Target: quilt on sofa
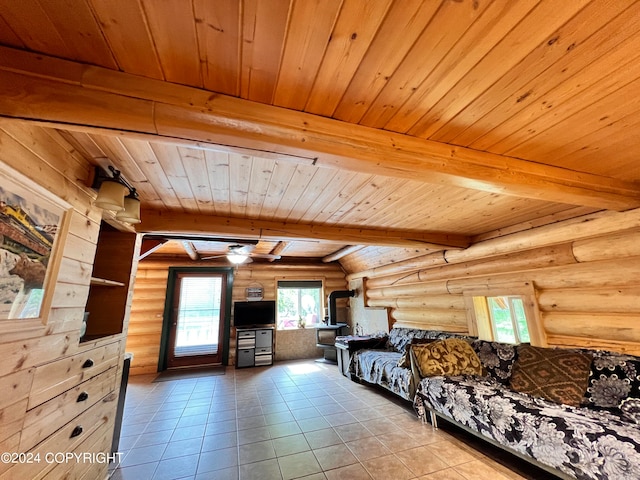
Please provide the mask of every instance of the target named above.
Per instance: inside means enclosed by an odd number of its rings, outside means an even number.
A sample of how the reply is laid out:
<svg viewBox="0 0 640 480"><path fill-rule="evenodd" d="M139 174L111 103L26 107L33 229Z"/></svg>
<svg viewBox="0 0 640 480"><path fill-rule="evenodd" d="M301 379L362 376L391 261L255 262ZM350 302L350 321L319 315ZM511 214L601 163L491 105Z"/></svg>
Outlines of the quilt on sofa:
<svg viewBox="0 0 640 480"><path fill-rule="evenodd" d="M598 411L584 407L573 407L553 403L546 400L515 392L487 377L430 377L422 380L417 388L415 407L421 417L425 415L425 403L438 412L510 448L578 479L619 480L640 479L640 430L636 424L629 423L616 414L608 411Z"/></svg>
<svg viewBox="0 0 640 480"><path fill-rule="evenodd" d="M613 352L582 349L578 350L535 347L528 345L515 346L476 339L472 344L485 369L485 376L429 376L418 381L413 406L424 421L428 409L450 420L569 478L596 480L614 480L640 479L640 417L637 409L640 391L640 358ZM412 362L418 361L413 354Z"/></svg>
<svg viewBox="0 0 640 480"><path fill-rule="evenodd" d="M366 349L357 351L351 356L350 365L350 373L361 380L384 387L406 400L413 401L415 389L412 373L409 365L403 365L400 361L406 353L411 341L427 339L444 339L458 336L454 334L438 331L403 328L393 328L389 334L385 349Z"/></svg>
<svg viewBox="0 0 640 480"><path fill-rule="evenodd" d="M370 383L379 385L393 392L406 400L413 400L413 388L411 388L411 369L398 367L398 363L403 354L394 351L378 350L364 350L358 352L352 359L351 372L362 380Z"/></svg>

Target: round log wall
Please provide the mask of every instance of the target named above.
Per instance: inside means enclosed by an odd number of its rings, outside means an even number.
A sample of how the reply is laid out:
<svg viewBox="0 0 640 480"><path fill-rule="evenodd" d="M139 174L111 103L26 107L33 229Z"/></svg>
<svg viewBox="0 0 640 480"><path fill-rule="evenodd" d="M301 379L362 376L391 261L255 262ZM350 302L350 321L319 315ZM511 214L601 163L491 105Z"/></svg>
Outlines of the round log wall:
<svg viewBox="0 0 640 480"><path fill-rule="evenodd" d="M169 267L228 267L228 264L167 259L157 260L147 259L139 262L134 292L126 347L127 351L134 353L135 363L132 367L132 375L139 374L153 373L157 372ZM304 279L311 280L324 279L325 295L334 290L345 290L347 286L344 273L338 264L304 265L287 265L274 262L269 264L254 262L235 269L232 293L232 302L245 300L245 288L259 284L264 288L264 299L269 300L276 298L276 280L281 279ZM304 358L308 356L321 356L322 352L317 353L315 345L315 336L310 333L304 337L308 341L303 352L299 347L300 337L288 341L285 331L279 340L276 332L276 359L289 358ZM232 326L230 340L229 364L233 366L235 357L235 330ZM346 300L342 299L341 304L346 304Z"/></svg>
<svg viewBox="0 0 640 480"><path fill-rule="evenodd" d="M364 280L365 306L389 308L397 326L432 329L463 333L470 332L468 309L472 303L464 299L480 291L494 295L508 295L510 286L527 282L534 285L544 335L548 344L558 346L600 348L640 354L640 230L637 225L638 211L615 216L595 215L590 226L585 222L569 221L478 243L464 250L450 250L428 254L349 274L347 280ZM349 261L353 266L358 260L353 257Z"/></svg>

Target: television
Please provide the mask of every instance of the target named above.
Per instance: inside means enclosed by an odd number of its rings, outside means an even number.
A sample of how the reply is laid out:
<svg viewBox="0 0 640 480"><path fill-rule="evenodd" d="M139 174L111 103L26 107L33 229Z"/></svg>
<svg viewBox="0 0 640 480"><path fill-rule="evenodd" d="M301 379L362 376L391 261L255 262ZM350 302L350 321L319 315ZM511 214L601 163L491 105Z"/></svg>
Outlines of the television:
<svg viewBox="0 0 640 480"><path fill-rule="evenodd" d="M237 327L249 327L275 324L276 320L276 304L275 300L265 300L261 301L236 301L234 304L234 325Z"/></svg>

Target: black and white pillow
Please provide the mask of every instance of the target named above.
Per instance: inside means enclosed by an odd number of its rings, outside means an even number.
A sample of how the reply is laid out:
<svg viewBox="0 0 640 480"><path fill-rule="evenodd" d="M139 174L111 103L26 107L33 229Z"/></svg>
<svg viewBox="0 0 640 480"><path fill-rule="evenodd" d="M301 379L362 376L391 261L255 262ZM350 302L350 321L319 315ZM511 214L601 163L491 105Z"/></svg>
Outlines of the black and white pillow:
<svg viewBox="0 0 640 480"><path fill-rule="evenodd" d="M514 363L517 357L517 351L514 345L484 340L475 340L472 345L488 375L503 384L508 386Z"/></svg>
<svg viewBox="0 0 640 480"><path fill-rule="evenodd" d="M588 386L585 396L585 403L589 406L606 409L618 409L625 400L630 399L640 400L640 359L632 356L607 352L595 352L590 372Z"/></svg>

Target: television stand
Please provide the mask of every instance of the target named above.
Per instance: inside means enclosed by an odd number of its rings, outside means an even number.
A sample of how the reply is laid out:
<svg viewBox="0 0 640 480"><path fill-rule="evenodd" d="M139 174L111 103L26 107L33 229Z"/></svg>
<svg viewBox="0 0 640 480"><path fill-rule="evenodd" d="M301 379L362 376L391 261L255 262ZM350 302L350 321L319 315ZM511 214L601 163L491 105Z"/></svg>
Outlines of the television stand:
<svg viewBox="0 0 640 480"><path fill-rule="evenodd" d="M273 365L274 351L274 327L257 327L253 328L236 328L236 368Z"/></svg>

